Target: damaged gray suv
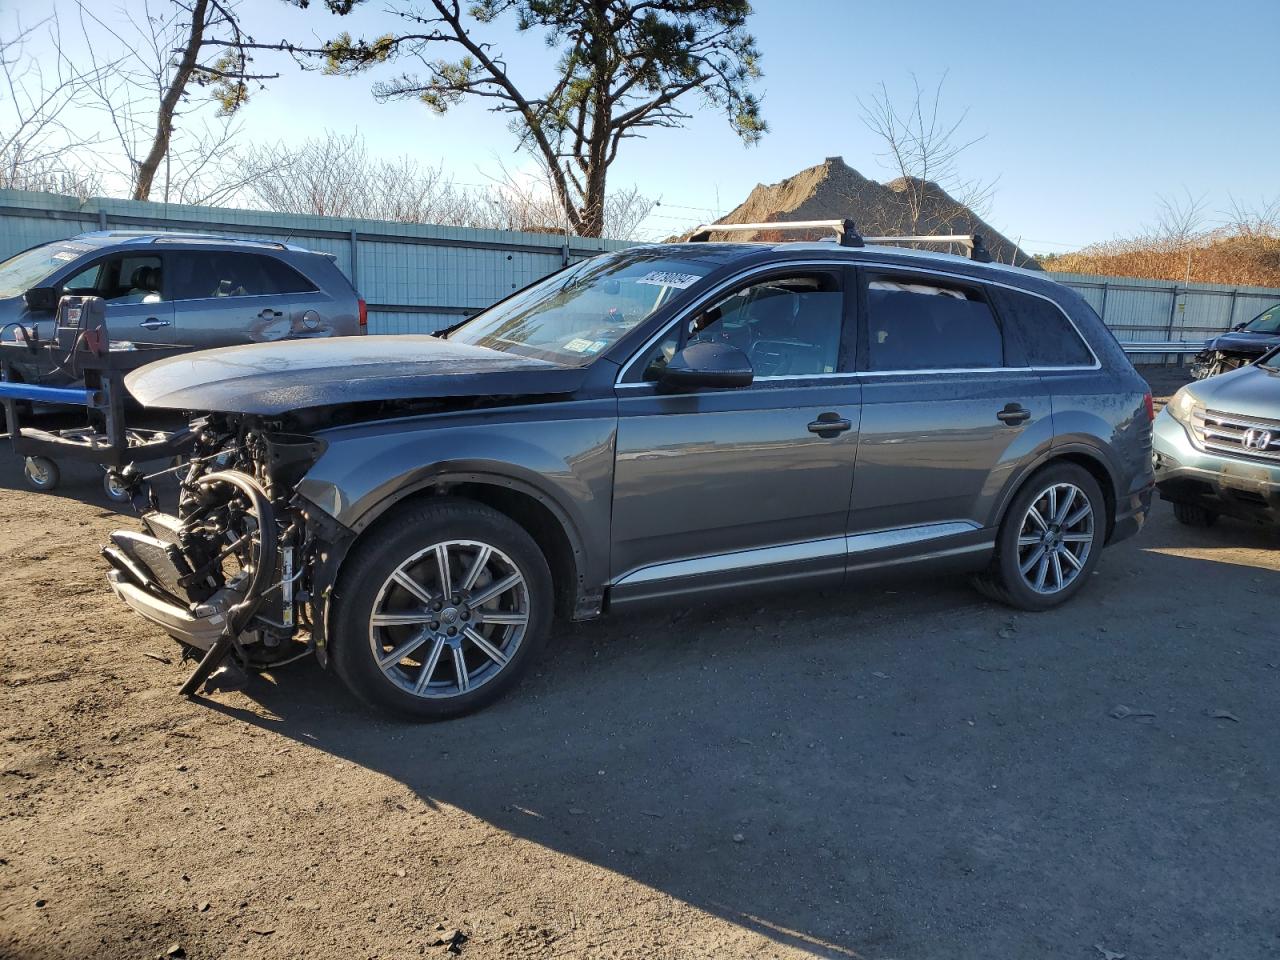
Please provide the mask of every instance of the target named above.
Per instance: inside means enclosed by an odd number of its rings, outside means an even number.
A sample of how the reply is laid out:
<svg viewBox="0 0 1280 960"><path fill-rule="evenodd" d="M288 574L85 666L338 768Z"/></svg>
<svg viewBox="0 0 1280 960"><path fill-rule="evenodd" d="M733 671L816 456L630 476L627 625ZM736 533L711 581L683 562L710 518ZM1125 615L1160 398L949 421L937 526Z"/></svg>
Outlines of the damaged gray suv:
<svg viewBox="0 0 1280 960"><path fill-rule="evenodd" d="M183 692L194 692L213 670L264 669L311 651L367 703L416 719L456 716L494 700L528 669L558 618L587 619L642 603L673 603L776 586L851 587L867 576L895 571L918 580L939 571L969 573L984 594L1025 610L1044 610L1068 599L1086 584L1104 546L1137 532L1148 512L1152 490L1150 393L1113 338L1078 295L1036 273L910 250L866 246L847 236L838 243L695 243L638 247L586 260L529 287L443 335L305 341L226 348L162 361L131 374L129 389L143 405L193 411L195 440L176 515L147 511L142 532L118 531L104 550L117 595L201 658Z"/></svg>

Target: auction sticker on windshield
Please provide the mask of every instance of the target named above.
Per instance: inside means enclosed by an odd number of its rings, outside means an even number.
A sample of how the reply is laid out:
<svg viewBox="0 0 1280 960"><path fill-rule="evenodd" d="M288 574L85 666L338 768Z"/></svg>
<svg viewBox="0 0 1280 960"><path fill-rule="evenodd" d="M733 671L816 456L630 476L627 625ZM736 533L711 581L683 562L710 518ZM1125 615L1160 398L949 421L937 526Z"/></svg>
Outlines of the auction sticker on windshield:
<svg viewBox="0 0 1280 960"><path fill-rule="evenodd" d="M700 275L663 271L653 271L635 281L640 284L661 285L681 289L686 289L701 279Z"/></svg>

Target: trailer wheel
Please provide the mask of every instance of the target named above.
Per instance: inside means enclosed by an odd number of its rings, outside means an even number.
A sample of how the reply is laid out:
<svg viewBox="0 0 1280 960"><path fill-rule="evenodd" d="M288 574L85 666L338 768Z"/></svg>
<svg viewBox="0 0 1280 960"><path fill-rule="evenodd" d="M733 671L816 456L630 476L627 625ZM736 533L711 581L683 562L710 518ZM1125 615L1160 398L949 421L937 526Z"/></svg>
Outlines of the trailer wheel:
<svg viewBox="0 0 1280 960"><path fill-rule="evenodd" d="M51 491L57 487L60 481L60 471L56 463L51 459L40 456L30 456L25 459L24 474L28 484L35 490L43 492Z"/></svg>
<svg viewBox="0 0 1280 960"><path fill-rule="evenodd" d="M107 470L103 479L103 486L105 494L109 500L115 503L125 503L131 500L131 492L118 473L114 470Z"/></svg>

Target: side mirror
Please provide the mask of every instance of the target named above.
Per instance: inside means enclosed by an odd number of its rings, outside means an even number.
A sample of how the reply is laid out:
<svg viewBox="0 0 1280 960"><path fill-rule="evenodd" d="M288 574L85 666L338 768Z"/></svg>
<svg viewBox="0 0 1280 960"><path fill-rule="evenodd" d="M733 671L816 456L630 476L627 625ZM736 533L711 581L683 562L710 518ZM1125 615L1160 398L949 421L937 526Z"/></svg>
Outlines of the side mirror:
<svg viewBox="0 0 1280 960"><path fill-rule="evenodd" d="M717 341L698 341L687 345L673 356L659 374L659 384L675 391L707 387L718 388L744 387L752 383L754 374L750 361L744 352L730 344Z"/></svg>
<svg viewBox="0 0 1280 960"><path fill-rule="evenodd" d="M34 287L25 291L24 298L29 310L41 312L53 311L57 308L59 297L59 291L53 287Z"/></svg>
<svg viewBox="0 0 1280 960"><path fill-rule="evenodd" d="M1234 331L1239 331L1243 329L1248 326L1248 322L1240 322L1233 326L1232 329Z"/></svg>

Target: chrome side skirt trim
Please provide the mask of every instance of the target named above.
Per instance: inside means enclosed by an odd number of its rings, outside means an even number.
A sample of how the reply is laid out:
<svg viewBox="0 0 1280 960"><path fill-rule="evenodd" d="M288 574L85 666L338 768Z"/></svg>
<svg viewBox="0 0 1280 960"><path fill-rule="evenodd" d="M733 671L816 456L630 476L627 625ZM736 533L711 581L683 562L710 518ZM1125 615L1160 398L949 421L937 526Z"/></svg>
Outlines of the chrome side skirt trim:
<svg viewBox="0 0 1280 960"><path fill-rule="evenodd" d="M946 537L956 536L981 529L979 523L965 520L934 523L851 535L845 538L847 552L852 554L921 542Z"/></svg>
<svg viewBox="0 0 1280 960"><path fill-rule="evenodd" d="M630 572L613 582L612 586L630 585L760 567L839 557L845 553L845 537L834 537L825 539L711 555L646 566Z"/></svg>
<svg viewBox="0 0 1280 960"><path fill-rule="evenodd" d="M902 527L810 541L717 554L651 565L634 570L613 581L612 587L632 585L770 566L833 558L952 537L981 530L981 526L973 521L963 520Z"/></svg>

